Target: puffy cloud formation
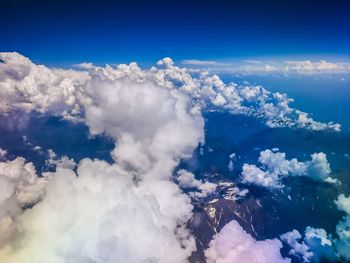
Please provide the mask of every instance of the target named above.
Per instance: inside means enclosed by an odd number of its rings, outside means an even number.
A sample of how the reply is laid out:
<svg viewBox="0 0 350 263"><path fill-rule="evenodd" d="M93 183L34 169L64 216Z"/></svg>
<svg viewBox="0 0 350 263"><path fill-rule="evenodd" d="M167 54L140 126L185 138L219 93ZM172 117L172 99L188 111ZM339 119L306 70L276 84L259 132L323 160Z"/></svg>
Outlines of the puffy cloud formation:
<svg viewBox="0 0 350 263"><path fill-rule="evenodd" d="M345 194L340 194L335 202L339 210L343 211L347 214L339 222L336 227L335 237L333 237L327 233L324 229L320 228L307 227L303 236L296 230L284 234L280 236L281 240L287 244L290 248L289 254L298 257L304 262L320 262L323 260L327 260L327 262L339 261L346 262L350 260L350 255L349 251L350 243L350 197L345 197Z"/></svg>
<svg viewBox="0 0 350 263"><path fill-rule="evenodd" d="M223 83L218 76L199 71L195 73L188 69L176 67L169 57L158 62L156 67L146 70L140 69L137 64L97 67L91 64L80 65L84 70L68 70L48 68L34 63L17 53L0 53L0 114L4 115L19 111L26 112L35 111L43 114L58 115L69 120L85 122L92 135L103 134L114 139L116 146L112 153L115 162L111 164L98 160L83 159L74 171L75 162L67 157L58 158L53 151L49 151L49 162L57 167L55 172L37 176L33 165L20 158L0 163L0 228L1 232L0 249L0 262L19 263L30 260L37 263L90 262L185 262L195 249L194 239L186 226L192 215L191 199L173 181L173 173L181 158L188 158L204 137L204 121L200 112L205 108L230 111L234 114L246 114L261 118L271 127L287 126L319 130L339 130L339 124L314 122L307 114L289 107L291 100L284 94L270 92L259 86L240 86ZM215 237L206 253L208 260L235 259L243 261L252 257L251 251L256 251L254 258L260 262L288 262L278 253L282 243L277 240L256 241L241 228L237 222L232 222ZM180 175L179 184L193 186L199 190L196 195L205 196L214 186L195 179L193 175ZM226 232L238 234L226 248L217 246L221 239L228 239ZM321 158L316 158L313 170L326 169ZM241 248L235 249L238 240L245 245ZM238 193L235 189L235 195L243 195L247 192Z"/></svg>
<svg viewBox="0 0 350 263"><path fill-rule="evenodd" d="M46 164L49 166L53 166L57 168L60 167L58 168L74 169L76 166L77 165L73 158L70 158L64 155L59 158L58 158L56 153L51 149L48 149L47 153L49 158L49 159L46 160ZM34 149L37 147L39 147L39 151L41 151L41 147L40 146L36 146Z"/></svg>
<svg viewBox="0 0 350 263"><path fill-rule="evenodd" d="M315 121L306 113L290 107L292 100L284 94L278 93L272 93L260 86L239 86L233 83L226 84L216 75L211 75L204 71L198 71L194 72L190 69L177 67L169 57L158 62L156 67L146 70L140 69L136 63L124 64L119 65L114 68L108 65L104 67L97 67L90 63L81 64L82 70L73 70L51 69L41 65L36 65L26 58L17 53L2 52L0 58L4 62L0 64L0 106L0 112L4 113L19 109L27 111L49 112L54 114L61 115L67 119L76 120L84 116L83 112L86 106L90 105L93 99L87 91L86 86L95 82L100 77L112 80L121 79L127 77L135 81L147 83L156 82L158 86L181 90L189 95L197 110L207 107L214 107L220 110L227 110L235 114L239 113L255 116L264 120L269 127L277 127L284 126L310 129L315 130L340 130L340 125L331 122L323 123Z"/></svg>
<svg viewBox="0 0 350 263"><path fill-rule="evenodd" d="M198 76L193 76L190 69L175 67L171 59L167 58L158 62L158 65L164 67L164 69L151 68L151 72L154 73L154 77L159 84L171 88L176 86L181 90L190 94L192 99L199 104L200 107L215 106L229 111L235 114L238 113L252 115L264 119L266 124L271 127L279 127L283 126L292 127L305 128L315 130L324 130L329 129L339 131L341 126L332 122L326 123L321 123L313 120L308 114L293 108L291 108L289 104L294 101L285 94L277 93L272 93L260 86L253 86L249 85L243 86L239 86L233 83L226 84L216 75L211 75L204 71L199 71Z"/></svg>
<svg viewBox="0 0 350 263"><path fill-rule="evenodd" d="M198 191L188 193L191 195L189 196L191 196L199 198L203 198L207 196L211 193L216 189L218 185L215 183L205 182L202 180L196 180L194 174L183 169L182 169L178 171L177 172L178 177L176 178L179 183L180 188L194 188L198 190Z"/></svg>
<svg viewBox="0 0 350 263"><path fill-rule="evenodd" d="M73 169L75 168L77 164L76 163L73 158L70 158L65 155L58 159L56 158L49 159L45 162L50 166L53 166L62 168Z"/></svg>
<svg viewBox="0 0 350 263"><path fill-rule="evenodd" d="M313 253L313 258L314 262L318 262L324 259L326 259L330 261L333 261L337 259L331 237L324 229L320 228L316 228L310 227L308 226L305 231L305 235L304 240L305 242Z"/></svg>
<svg viewBox="0 0 350 263"><path fill-rule="evenodd" d="M27 58L17 53L13 53L1 52L0 58L4 62L0 64L0 113L2 114L16 110L31 111L37 111L43 113L48 112L65 116L72 116L81 114L81 105L89 104L89 99L85 94L82 84L88 77L88 73L81 71L54 69L50 69L42 65L37 65L33 63Z"/></svg>
<svg viewBox="0 0 350 263"><path fill-rule="evenodd" d="M286 242L291 248L289 252L290 255L296 256L300 256L303 262L310 262L311 258L312 258L313 254L310 250L309 252L309 247L304 243L306 242L299 242L299 241L302 237L302 236L299 231L295 230L292 231L284 234L280 237L282 241Z"/></svg>
<svg viewBox="0 0 350 263"><path fill-rule="evenodd" d="M340 194L338 197L338 198L335 202L335 203L337 206L339 210L343 211L348 214L350 214L350 197L345 197L345 195L344 194Z"/></svg>
<svg viewBox="0 0 350 263"><path fill-rule="evenodd" d="M175 166L179 159L191 154L194 149L203 137L204 120L198 112L194 112L188 97L179 91L167 89L150 82L143 82L139 83L126 78L111 79L106 75L96 74L88 87L88 91L94 103L86 108L86 122L92 134L104 133L112 137L117 141L118 146L114 152L114 156L119 162L141 171L147 171L153 169L165 162L173 161Z"/></svg>
<svg viewBox="0 0 350 263"><path fill-rule="evenodd" d="M205 252L206 259L208 263L216 263L239 262L262 263L290 262L290 259L284 258L280 255L280 250L282 247L282 243L277 239L257 241L240 226L237 221L233 220L226 224L219 233L215 235L212 241L210 242L209 247Z"/></svg>
<svg viewBox="0 0 350 263"><path fill-rule="evenodd" d="M350 252L349 247L350 249L350 196L346 197L345 196L344 194L340 194L335 202L339 210L344 211L346 214L336 227L336 232L338 237L335 241L335 246L338 252L342 257L348 261L350 261Z"/></svg>
<svg viewBox="0 0 350 263"><path fill-rule="evenodd" d="M11 161L0 162L0 238L0 247L3 246L5 241L15 235L18 230L16 221L18 215L22 213L22 209L38 202L43 196L45 192L45 187L48 181L48 176L38 177L32 163L26 163L24 158L19 157Z"/></svg>
<svg viewBox="0 0 350 263"><path fill-rule="evenodd" d="M178 187L170 181L162 180L147 180L136 183L134 178L126 171L116 164L111 165L103 161L85 159L80 163L76 175L72 170L59 168L53 175L46 189L47 193L44 199L30 210L26 210L17 220L21 230L20 236L16 240L12 240L0 250L0 259L4 262L27 262L29 257L34 262L162 262L185 262L187 258L195 248L194 241L185 228L185 224L191 216L192 206L187 196L181 193Z"/></svg>
<svg viewBox="0 0 350 263"><path fill-rule="evenodd" d="M284 176L306 176L316 181L321 181L331 183L337 183L337 180L330 177L331 170L325 154L321 152L312 154L310 161L300 162L295 158L288 160L286 158L286 154L281 152L277 152L270 150L265 150L260 152L260 158L259 156L258 161L262 167L257 167L256 165L244 164L242 171L242 180L244 183L253 184L271 189L284 187L281 181Z"/></svg>
<svg viewBox="0 0 350 263"><path fill-rule="evenodd" d="M188 157L203 139L204 122L200 113L194 109L191 100L179 90L164 88L153 82L140 82L128 76L115 78L104 71L95 70L85 89L91 101L84 109L86 122L92 135L102 133L112 137L117 142L113 154L116 163L109 164L104 161L85 159L79 163L76 174L69 166L73 163L67 158L59 159L52 149L48 151L49 163L57 165L56 172L50 174L52 178L46 188L46 194L39 203L16 217L17 228L21 230L19 235L9 237L0 251L0 260L6 262L26 262L29 258L34 262L158 262L185 262L195 249L195 241L185 226L192 215L191 199L172 181L173 172L180 159Z"/></svg>
<svg viewBox="0 0 350 263"><path fill-rule="evenodd" d="M333 261L337 259L332 242L331 238L329 237L324 229L317 228L307 227L304 234L304 238L297 229L287 233L280 236L281 240L286 243L290 247L289 254L294 256L298 258L303 262L319 262L325 259L329 261Z"/></svg>

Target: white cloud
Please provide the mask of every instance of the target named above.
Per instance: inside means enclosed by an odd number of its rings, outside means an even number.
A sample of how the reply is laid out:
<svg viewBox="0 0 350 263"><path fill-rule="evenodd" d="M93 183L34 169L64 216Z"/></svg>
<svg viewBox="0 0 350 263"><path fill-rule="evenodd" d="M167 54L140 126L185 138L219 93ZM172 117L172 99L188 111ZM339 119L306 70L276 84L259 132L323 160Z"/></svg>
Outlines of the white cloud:
<svg viewBox="0 0 350 263"><path fill-rule="evenodd" d="M5 247L0 250L0 258L5 262L27 262L28 258L35 262L65 262L69 261L80 262L145 262L153 261L164 262L184 262L194 248L194 241L185 228L185 224L190 217L192 208L189 200L172 182L156 180L141 181L136 185L132 176L117 165L110 165L102 161L84 159L79 165L77 175L69 169L59 169L54 173L46 189L47 193L44 199L38 204L17 218L21 231L17 246L9 242L10 247Z"/></svg>
<svg viewBox="0 0 350 263"><path fill-rule="evenodd" d="M1 148L0 149L0 158L3 158L7 155L7 151Z"/></svg>
<svg viewBox="0 0 350 263"><path fill-rule="evenodd" d="M188 59L190 60L182 60L181 63L185 65L193 65L197 66L214 65L225 65L224 63L220 63L216 61L202 60L192 59Z"/></svg>
<svg viewBox="0 0 350 263"><path fill-rule="evenodd" d="M324 229L320 228L307 227L305 231L305 239L304 237L305 242L313 253L313 259L315 262L319 262L324 259L326 259L330 261L335 261L337 257L335 253L334 247L332 241L331 236L327 234L327 233Z"/></svg>
<svg viewBox="0 0 350 263"><path fill-rule="evenodd" d="M50 115L58 115L70 120L80 120L86 123L92 135L104 134L113 138L117 144L112 153L115 163L111 164L97 160L84 159L78 166L76 174L72 169L75 165L74 160L64 157L60 160L52 150L47 153L57 168L56 172L38 178L32 164L20 158L0 163L1 211L0 215L2 236L0 250L0 259L4 262L27 262L29 258L34 262L95 262L185 262L195 248L194 239L185 226L192 215L191 201L172 180L173 171L181 159L189 157L204 137L204 121L200 113L208 106L227 111L255 116L262 119L271 127L285 126L318 130L334 129L334 124L315 122L304 113L289 107L290 100L285 94L271 93L261 87L226 84L217 76L202 72L192 76L190 69L176 67L169 57L158 62L156 67L146 70L140 69L137 64L99 67L88 65L89 71L54 69L35 64L17 53L0 53L0 58L5 62L0 64L0 115L20 110L27 112L34 111ZM289 262L281 257L279 251L281 244L278 240L256 241L236 223L232 222L215 237L206 253L208 260L214 258L252 258L251 250L255 251L260 259L269 262ZM198 188L197 195L207 195L215 186L187 175L188 183ZM237 237L245 244L240 252L233 247L217 247L221 239L229 238L231 244L237 244ZM327 170L323 157L318 155L312 161L312 171L318 172ZM260 161L269 169L284 174L285 169L268 158ZM299 162L291 160L286 170L297 170ZM232 189L233 194L242 196L248 192ZM20 229L17 236L8 234L16 229ZM235 232L238 236L227 237L226 233ZM29 205L34 205L31 209L24 209Z"/></svg>
<svg viewBox="0 0 350 263"><path fill-rule="evenodd" d="M102 161L85 159L79 164L76 175L71 169L66 169L70 159L58 159L53 150L48 151L49 156L57 166L57 171L51 174L52 178L46 189L46 195L41 202L17 217L18 226L21 230L21 235L10 237L0 251L1 262L26 262L29 257L34 262L127 262L184 262L195 249L194 239L185 226L192 215L192 206L189 199L172 180L173 171L180 159L188 157L203 139L204 122L200 113L192 110L191 100L182 92L162 87L152 82L138 82L135 75L120 78L103 70L96 69L92 74L91 80L86 87L86 91L93 102L86 106L86 123L89 127L91 134L105 133L117 142L113 154L116 163L110 164ZM122 70L129 71L124 66Z"/></svg>
<svg viewBox="0 0 350 263"><path fill-rule="evenodd" d="M262 167L257 167L256 165L244 164L242 171L242 182L244 183L253 184L271 189L276 188L280 188L284 186L281 181L283 177L290 176L306 176L316 181L321 181L329 183L339 183L339 181L330 177L331 170L325 154L321 152L312 154L310 161L300 162L295 158L288 160L286 158L286 154L269 150L260 151L260 155L258 160Z"/></svg>
<svg viewBox="0 0 350 263"><path fill-rule="evenodd" d="M280 236L281 240L286 243L290 246L289 254L294 256L298 258L303 262L320 262L325 259L328 261L332 262L337 259L332 242L331 237L327 235L326 231L324 229L318 228L307 227L303 237L298 230L294 230L284 234Z"/></svg>
<svg viewBox="0 0 350 263"><path fill-rule="evenodd" d="M114 156L119 162L141 171L146 171L157 168L162 163L173 162L170 168L175 165L180 158L190 155L192 151L203 138L204 121L200 114L191 114L191 103L188 97L177 90L170 90L148 82L139 83L126 78L112 80L108 79L102 80L95 76L87 90L93 99L94 103L86 108L86 122L92 134L105 133L118 141L118 146L114 152Z"/></svg>
<svg viewBox="0 0 350 263"><path fill-rule="evenodd" d="M285 61L285 66L283 70L286 72L290 73L311 74L329 74L348 73L350 72L350 68L348 64L340 63L326 62L328 61L322 60L313 62L309 60L302 60L298 61Z"/></svg>
<svg viewBox="0 0 350 263"><path fill-rule="evenodd" d="M56 158L56 156L53 158L48 158L50 159L46 160L46 164L50 166L55 166L57 169L57 167L61 168L70 169L74 169L76 166L77 165L73 158L70 158L64 155L59 158Z"/></svg>
<svg viewBox="0 0 350 263"><path fill-rule="evenodd" d="M282 76L291 75L327 75L346 74L350 73L350 62L334 62L323 60L316 61L304 60L288 60L284 61L280 60L248 60L229 62L223 63L211 61L191 60L186 63L188 61L182 61L182 64L191 65L205 69L211 72L224 73L243 75L284 75Z"/></svg>
<svg viewBox="0 0 350 263"><path fill-rule="evenodd" d="M289 252L290 255L296 256L300 256L302 260L302 262L310 262L312 257L313 257L313 253L309 250L309 247L304 243L306 242L301 242L299 241L303 238L299 231L295 230L292 231L284 234L280 236L281 240L287 243L291 248Z"/></svg>
<svg viewBox="0 0 350 263"><path fill-rule="evenodd" d="M112 81L126 77L141 83L156 82L158 86L179 90L189 95L196 109L202 109L212 104L222 110L227 110L235 114L246 114L256 116L264 120L268 126L273 127L285 126L290 127L305 128L315 130L340 130L340 125L332 123L322 123L315 121L305 113L290 107L291 100L286 95L278 93L272 93L259 86L238 86L232 83L227 85L216 75L211 75L204 71L193 74L190 69L176 67L170 58L165 58L157 63L157 67L153 67L149 70L141 70L136 63L118 65L114 68L108 65L104 67L98 67L88 64L89 71L76 70L51 69L41 65L36 65L26 58L17 53L10 53L2 52L0 58L5 62L0 64L0 113L4 114L16 110L47 112L62 116L68 120L77 121L84 117L84 109L91 104L93 99L86 91L86 87L94 83L99 77L103 80L108 79Z"/></svg>
<svg viewBox="0 0 350 263"><path fill-rule="evenodd" d="M81 106L89 102L89 100L84 93L82 85L88 77L86 72L79 72L71 70L54 69L50 69L42 65L35 65L28 59L17 53L10 53L2 52L0 57L5 63L0 63L0 113L10 112L19 109L27 112L35 110L42 113L49 112L62 115L75 115L79 114L81 110Z"/></svg>
<svg viewBox="0 0 350 263"><path fill-rule="evenodd" d="M342 257L348 261L350 260L350 249L349 251L350 243L350 196L346 197L345 196L344 194L340 194L335 202L339 210L344 211L346 214L336 227L336 231L338 238L333 242L335 242L335 246L338 252Z"/></svg>
<svg viewBox="0 0 350 263"><path fill-rule="evenodd" d="M26 206L35 204L42 198L45 192L45 187L48 180L48 176L38 177L33 164L31 163L26 163L24 158L19 157L11 161L0 162L0 241L0 248L5 245L7 240L18 234L17 216L22 213L22 209Z"/></svg>
<svg viewBox="0 0 350 263"><path fill-rule="evenodd" d="M304 262L323 262L323 260L327 260L327 262L332 262L337 261L346 262L350 260L350 254L349 250L350 244L350 197L345 197L345 194L340 194L337 199L334 201L338 209L345 212L347 214L338 223L335 230L335 236L328 234L324 229L307 226L303 237L296 229L280 236L281 240L288 244L290 248L289 254L302 258Z"/></svg>
<svg viewBox="0 0 350 263"><path fill-rule="evenodd" d="M184 189L189 188L194 188L199 191L191 192L190 191L190 196L198 198L202 198L206 197L213 192L214 192L218 185L215 183L205 182L202 180L196 180L194 174L183 169L182 169L178 171L177 172L177 178L176 178L179 183L179 186Z"/></svg>
<svg viewBox="0 0 350 263"><path fill-rule="evenodd" d="M281 242L277 239L271 239L260 241L255 240L251 235L244 231L237 221L233 220L224 226L220 232L216 234L210 243L208 248L205 252L206 259L208 263L248 262L253 263L266 263L289 262L291 259L283 258L280 253L282 246Z"/></svg>
<svg viewBox="0 0 350 263"><path fill-rule="evenodd" d="M89 62L82 62L84 63L74 64L73 66L80 69L88 69L88 70L93 68L96 67L93 63Z"/></svg>
<svg viewBox="0 0 350 263"><path fill-rule="evenodd" d="M336 206L337 204L338 209L345 212L350 215L350 197L345 197L345 195L344 194L340 194L338 197L338 198L335 202Z"/></svg>

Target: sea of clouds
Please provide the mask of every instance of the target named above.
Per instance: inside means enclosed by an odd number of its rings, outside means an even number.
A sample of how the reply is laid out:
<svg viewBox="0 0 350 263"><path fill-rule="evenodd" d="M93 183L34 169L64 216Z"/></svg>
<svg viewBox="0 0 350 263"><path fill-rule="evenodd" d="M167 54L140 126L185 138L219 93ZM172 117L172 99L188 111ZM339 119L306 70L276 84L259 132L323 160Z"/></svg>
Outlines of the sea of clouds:
<svg viewBox="0 0 350 263"><path fill-rule="evenodd" d="M203 198L216 189L216 184L195 179L194 175L184 170L176 171L179 161L190 157L199 144L204 144L204 111L223 110L236 114L255 116L271 127L284 127L314 130L340 131L340 125L332 122L322 123L314 120L306 113L290 107L292 100L282 93L272 93L260 86L226 84L216 75L175 66L171 58L165 58L149 69L141 69L136 63L99 67L87 62L71 69L57 69L35 64L25 57L17 53L0 53L0 116L11 116L20 112L22 117L34 111L39 114L58 116L68 121L84 123L89 129L91 136L102 134L113 139L116 145L112 152L113 163L85 158L77 164L64 157L58 160L52 155L48 161L57 166L55 171L38 174L33 165L20 156L13 160L6 159L6 149L0 150L0 262L18 263L31 261L37 263L92 262L186 262L196 249L195 238L186 225L192 216L192 198ZM290 262L290 258L283 258L279 252L284 242L292 248L290 254L301 255L304 261L326 257L350 259L349 251L350 199L341 194L335 204L348 215L336 226L337 237L332 238L320 230L307 229L304 237L295 231L273 239L257 241L235 221L231 221L214 237L205 253L207 262ZM300 162L295 159L287 160L283 153L267 150L260 153L259 161L262 167L247 164L243 166L242 181L269 188L283 187L281 180L284 176L307 176L315 180L337 183L330 175L331 169L324 153L313 153L310 161ZM182 188L194 188L198 191L185 194ZM332 253L323 253L325 245L333 247Z"/></svg>

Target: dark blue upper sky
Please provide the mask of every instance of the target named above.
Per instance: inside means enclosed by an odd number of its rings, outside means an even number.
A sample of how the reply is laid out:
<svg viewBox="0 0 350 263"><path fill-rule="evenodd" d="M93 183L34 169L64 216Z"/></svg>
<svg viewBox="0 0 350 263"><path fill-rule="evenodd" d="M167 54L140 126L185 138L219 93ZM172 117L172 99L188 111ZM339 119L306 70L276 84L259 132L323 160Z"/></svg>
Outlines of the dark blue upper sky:
<svg viewBox="0 0 350 263"><path fill-rule="evenodd" d="M36 62L54 65L63 66L84 61L91 61L97 63L111 63L128 62L134 60L148 64L168 55L176 60L189 59L223 60L228 59L282 56L325 57L350 57L350 1L297 1L280 0L276 1L159 1L59 1L1 0L0 5L1 14L0 19L1 24L0 51L17 51L29 57Z"/></svg>

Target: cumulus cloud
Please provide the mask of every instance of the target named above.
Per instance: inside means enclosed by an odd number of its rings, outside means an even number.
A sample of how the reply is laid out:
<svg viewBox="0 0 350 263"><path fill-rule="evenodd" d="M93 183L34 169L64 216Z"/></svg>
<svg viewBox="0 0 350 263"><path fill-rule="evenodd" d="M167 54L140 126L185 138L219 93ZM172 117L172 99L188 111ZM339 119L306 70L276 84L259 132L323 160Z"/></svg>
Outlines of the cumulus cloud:
<svg viewBox="0 0 350 263"><path fill-rule="evenodd" d="M200 113L206 108L211 108L255 116L264 120L266 124L272 127L286 126L319 130L339 128L335 124L315 122L304 113L289 107L290 99L284 94L272 93L259 86L239 86L231 83L227 85L217 76L200 71L193 75L190 69L176 67L170 58L163 59L150 69L143 70L135 63L101 67L85 64L85 70L54 69L35 64L18 53L0 53L0 112L2 116L18 111L28 112L35 111L42 114L57 115L72 121L84 121L89 128L91 135L104 134L112 138L117 143L112 153L115 162L111 164L98 160L83 159L76 167L75 161L64 156L60 158L52 150L48 152L49 158L48 163L56 166L56 171L38 176L33 165L20 158L0 163L0 216L1 224L0 259L4 262L27 262L29 257L33 262L148 262L185 262L195 249L194 238L185 226L192 215L191 199L173 181L173 172L181 159L189 157L204 137L204 121ZM215 237L206 253L207 258L250 259L250 251L256 251L259 259L271 262L289 262L280 256L279 251L281 244L277 239L257 241L245 232L237 223L233 222ZM179 185L197 188L195 195L202 197L213 191L215 185L197 180L190 174L180 173ZM217 246L222 238L227 239L225 232L235 232L244 242L244 248L237 252L230 244L227 250ZM318 172L327 168L321 156L315 156L313 171ZM286 169L262 159L262 164L267 167L275 165L275 171L282 172ZM243 196L248 192L235 189L233 194ZM296 170L298 162L287 165ZM231 245L239 242L233 239Z"/></svg>
<svg viewBox="0 0 350 263"><path fill-rule="evenodd" d="M340 194L335 202L339 210L344 211L346 214L336 227L336 232L338 237L335 241L335 246L338 252L342 257L348 261L350 260L350 253L349 249L350 245L350 196L346 197L345 196L344 194Z"/></svg>
<svg viewBox="0 0 350 263"><path fill-rule="evenodd" d="M203 198L207 196L213 192L218 186L216 183L205 182L202 180L195 179L195 178L194 174L183 169L177 171L177 178L176 178L179 183L179 186L184 189L189 188L194 188L198 191L192 192L190 192L190 196L196 197L199 198Z"/></svg>
<svg viewBox="0 0 350 263"><path fill-rule="evenodd" d="M46 164L49 166L60 167L58 168L74 169L76 166L77 165L73 158L69 158L69 157L64 155L59 158L57 158L57 154L51 149L48 150L49 159L46 160Z"/></svg>
<svg viewBox="0 0 350 263"><path fill-rule="evenodd" d="M208 263L244 262L259 263L267 263L290 262L290 259L284 258L281 256L280 251L282 244L278 239L272 239L257 241L240 226L237 221L233 220L226 224L218 234L216 234L210 243L208 248L205 252L206 259Z"/></svg>
<svg viewBox="0 0 350 263"><path fill-rule="evenodd" d="M37 65L33 63L27 58L17 53L13 53L1 52L0 57L4 62L0 64L0 113L5 113L17 110L22 110L27 112L31 111L35 111L43 113L48 112L61 115L78 115L81 110L81 106L89 102L89 100L84 93L82 84L89 77L86 72L80 72L72 70L50 69L42 65Z"/></svg>
<svg viewBox="0 0 350 263"><path fill-rule="evenodd" d="M290 255L297 256L301 258L303 263L304 262L310 262L311 258L312 258L313 254L310 250L309 252L309 247L304 243L306 242L300 242L300 239L302 239L302 236L299 231L295 230L292 231L284 234L280 237L282 241L286 242L291 248L289 252Z"/></svg>
<svg viewBox="0 0 350 263"><path fill-rule="evenodd" d="M115 164L111 165L103 161L85 159L80 163L76 175L72 170L60 168L54 173L46 189L47 193L44 199L38 204L17 218L21 228L21 234L17 244L11 243L0 250L0 258L5 262L27 262L28 258L35 262L156 262L184 262L195 248L194 241L185 228L185 224L191 215L192 207L188 198L171 181L141 181L136 185L133 177L119 166Z"/></svg>
<svg viewBox="0 0 350 263"><path fill-rule="evenodd" d="M170 168L175 165L179 159L188 156L203 138L204 121L200 114L193 113L190 99L179 91L166 89L150 82L139 83L126 78L111 79L107 78L101 79L101 75L95 75L88 88L88 92L93 99L94 103L86 108L86 122L90 129L91 134L105 133L118 141L118 146L112 154L119 162L130 166L134 169L141 171L148 171L167 162L173 162Z"/></svg>
<svg viewBox="0 0 350 263"><path fill-rule="evenodd" d="M329 164L325 154L321 152L312 154L310 161L300 162L295 158L288 160L286 158L286 154L281 152L276 152L269 150L260 151L260 155L258 161L261 166L259 167L255 165L248 164L244 164L242 170L242 182L244 183L253 184L271 189L283 187L282 178L288 176L306 176L316 181L321 181L329 183L338 183L338 180L332 178L328 175L331 173L330 164Z"/></svg>
<svg viewBox="0 0 350 263"><path fill-rule="evenodd" d="M25 159L18 156L15 160L0 162L0 241L0 247L4 245L6 240L17 234L18 229L17 222L17 216L21 214L26 206L32 205L38 202L43 196L45 192L45 187L48 180L48 176L38 177L35 169L33 163L26 163Z"/></svg>
<svg viewBox="0 0 350 263"><path fill-rule="evenodd" d="M297 258L303 262L319 262L323 260L334 261L337 259L334 248L332 242L331 237L327 235L326 231L324 229L318 228L307 227L303 237L298 230L294 230L284 234L280 236L281 240L286 243L290 247L289 254Z"/></svg>
<svg viewBox="0 0 350 263"><path fill-rule="evenodd" d="M335 230L335 236L330 235L322 228L307 227L303 236L296 230L286 233L280 236L281 240L289 246L289 254L294 256L302 260L302 262L322 262L327 259L327 263L337 261L346 262L350 260L350 255L349 251L350 243L350 197L346 197L344 194L340 194L336 200L334 201L338 209L345 212L345 216L338 223Z"/></svg>
<svg viewBox="0 0 350 263"><path fill-rule="evenodd" d="M84 159L78 166L76 174L69 166L73 163L67 158L58 158L53 150L48 151L49 163L57 165L56 172L50 174L51 179L46 188L46 194L38 204L17 216L16 221L21 233L17 236L10 236L0 251L0 259L5 262L26 262L29 257L34 262L133 262L185 262L195 249L195 242L186 225L192 214L191 200L172 180L173 171L181 158L189 157L198 144L203 141L204 122L200 113L192 110L193 106L188 96L177 90L173 90L162 87L153 82L140 82L128 76L118 77L96 69L86 87L87 94L93 99L91 103L85 106L85 119L92 135L103 133L116 141L116 146L113 152L115 163L111 164L97 160Z"/></svg>
<svg viewBox="0 0 350 263"><path fill-rule="evenodd" d="M74 70L52 69L32 63L29 59L24 57L17 53L2 52L0 58L5 62L0 64L1 109L2 114L15 110L34 111L43 113L47 112L62 116L69 120L80 120L84 115L84 109L91 104L93 100L85 89L90 82L96 81L97 76L114 80L126 77L136 81L145 83L156 82L158 86L179 90L189 95L197 110L212 106L217 107L222 110L227 110L235 114L246 114L255 116L264 120L268 126L273 127L285 126L318 130L340 130L340 125L331 122L323 123L313 120L308 114L293 108L289 106L293 101L284 94L270 92L262 87L245 85L241 86L232 83L226 84L216 75L212 75L205 71L198 71L194 75L190 69L177 67L170 58L165 58L157 63L157 66L147 70L140 69L136 63L122 64L112 67L108 65L104 67L98 67L91 64L83 64L84 70Z"/></svg>

